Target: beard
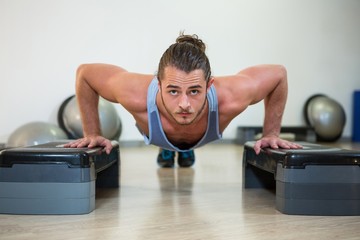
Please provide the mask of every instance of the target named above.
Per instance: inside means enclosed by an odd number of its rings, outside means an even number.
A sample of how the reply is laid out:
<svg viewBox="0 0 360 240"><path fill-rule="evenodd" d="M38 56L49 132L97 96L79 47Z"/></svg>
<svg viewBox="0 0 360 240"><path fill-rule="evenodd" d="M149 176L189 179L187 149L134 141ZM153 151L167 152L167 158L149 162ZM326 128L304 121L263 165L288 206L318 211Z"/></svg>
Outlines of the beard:
<svg viewBox="0 0 360 240"><path fill-rule="evenodd" d="M174 112L176 113L172 113L165 103L163 98L162 91L160 92L161 96L162 103L164 107L167 112L171 117L177 124L185 126L187 125L191 125L194 121L198 119L198 118L204 110L206 105L207 100L207 96L206 94L201 108L200 109L197 113L193 110L179 110ZM188 120L187 117L182 117L183 121L179 121L175 116L179 114L190 114L190 116L191 116L196 113L195 117L192 119Z"/></svg>

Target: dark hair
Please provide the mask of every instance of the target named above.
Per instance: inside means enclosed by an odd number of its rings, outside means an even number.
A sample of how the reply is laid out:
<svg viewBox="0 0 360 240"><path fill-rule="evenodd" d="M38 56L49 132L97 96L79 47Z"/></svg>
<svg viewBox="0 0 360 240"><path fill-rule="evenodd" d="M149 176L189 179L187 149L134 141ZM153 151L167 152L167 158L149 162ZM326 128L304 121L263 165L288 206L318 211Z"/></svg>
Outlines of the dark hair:
<svg viewBox="0 0 360 240"><path fill-rule="evenodd" d="M203 41L199 39L197 35L184 35L182 32L179 37L176 39L176 43L172 44L163 54L161 58L159 63L157 76L159 80L163 78L164 68L168 66L172 66L187 73L188 73L194 70L201 69L204 71L205 79L207 82L211 76L211 69L209 61L205 53L206 47Z"/></svg>

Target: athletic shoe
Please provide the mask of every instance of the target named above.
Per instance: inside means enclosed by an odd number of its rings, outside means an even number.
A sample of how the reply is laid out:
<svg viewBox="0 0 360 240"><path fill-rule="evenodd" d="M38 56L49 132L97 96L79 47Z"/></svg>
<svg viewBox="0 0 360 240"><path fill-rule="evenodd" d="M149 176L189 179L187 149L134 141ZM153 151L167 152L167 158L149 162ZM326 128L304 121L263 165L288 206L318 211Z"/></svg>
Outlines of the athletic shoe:
<svg viewBox="0 0 360 240"><path fill-rule="evenodd" d="M174 162L175 152L169 150L161 149L160 153L159 153L157 158L157 162L160 167L167 168L172 168L174 166Z"/></svg>
<svg viewBox="0 0 360 240"><path fill-rule="evenodd" d="M184 152L179 152L178 155L178 165L181 167L190 167L194 164L195 160L195 158L194 151L192 150Z"/></svg>

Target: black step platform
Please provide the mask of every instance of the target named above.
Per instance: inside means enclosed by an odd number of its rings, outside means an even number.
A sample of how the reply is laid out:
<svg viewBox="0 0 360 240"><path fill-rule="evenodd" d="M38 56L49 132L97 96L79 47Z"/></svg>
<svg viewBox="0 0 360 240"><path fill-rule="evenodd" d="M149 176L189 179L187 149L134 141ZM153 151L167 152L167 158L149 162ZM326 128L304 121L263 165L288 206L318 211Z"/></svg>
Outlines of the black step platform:
<svg viewBox="0 0 360 240"><path fill-rule="evenodd" d="M102 148L64 148L65 141L59 141L29 147L5 149L0 152L0 213L11 214L83 214L91 212L95 209L95 193L96 187L119 187L119 171L120 165L119 146L117 142L113 141L113 148L110 154L106 154Z"/></svg>
<svg viewBox="0 0 360 240"><path fill-rule="evenodd" d="M256 155L253 149L255 142L248 142L244 145L243 162L243 188L276 188L276 209L285 214L304 215L360 215L360 151L354 151L328 147L321 145L303 142L299 142L305 148L288 150L282 149L275 150L267 148L261 150L260 154Z"/></svg>

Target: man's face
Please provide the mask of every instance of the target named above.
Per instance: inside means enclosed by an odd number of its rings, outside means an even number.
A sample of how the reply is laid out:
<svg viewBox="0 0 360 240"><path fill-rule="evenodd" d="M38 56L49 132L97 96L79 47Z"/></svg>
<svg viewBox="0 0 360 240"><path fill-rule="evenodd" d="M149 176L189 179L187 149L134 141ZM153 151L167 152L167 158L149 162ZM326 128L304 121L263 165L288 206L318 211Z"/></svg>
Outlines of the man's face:
<svg viewBox="0 0 360 240"><path fill-rule="evenodd" d="M207 87L210 87L206 83L203 70L200 69L187 73L171 66L169 66L164 69L164 74L159 86L162 100L164 106L169 115L180 125L188 125L194 122L202 112L205 106L206 100Z"/></svg>

